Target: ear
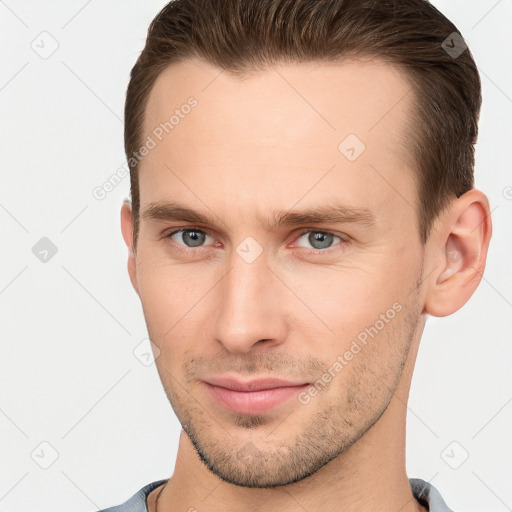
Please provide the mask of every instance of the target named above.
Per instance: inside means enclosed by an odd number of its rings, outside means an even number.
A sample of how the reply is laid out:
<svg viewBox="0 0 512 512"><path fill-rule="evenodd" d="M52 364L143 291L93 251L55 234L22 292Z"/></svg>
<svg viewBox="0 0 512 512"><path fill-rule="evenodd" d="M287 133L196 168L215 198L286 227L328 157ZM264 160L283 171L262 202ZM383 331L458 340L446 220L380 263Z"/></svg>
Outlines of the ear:
<svg viewBox="0 0 512 512"><path fill-rule="evenodd" d="M427 290L424 308L424 312L437 317L447 316L459 310L470 298L480 283L485 267L487 252L492 232L491 214L487 197L480 190L472 189L453 201L447 213L441 216L439 220L440 224L437 229L432 231L432 239L427 242L430 246L428 250L429 260L425 265L427 271L433 267L435 269L427 278Z"/></svg>
<svg viewBox="0 0 512 512"><path fill-rule="evenodd" d="M127 198L123 203L121 211L121 229L123 238L128 248L129 252L127 266L130 279L135 291L139 294L137 283L136 266L136 257L133 245L133 231L132 212L131 203Z"/></svg>

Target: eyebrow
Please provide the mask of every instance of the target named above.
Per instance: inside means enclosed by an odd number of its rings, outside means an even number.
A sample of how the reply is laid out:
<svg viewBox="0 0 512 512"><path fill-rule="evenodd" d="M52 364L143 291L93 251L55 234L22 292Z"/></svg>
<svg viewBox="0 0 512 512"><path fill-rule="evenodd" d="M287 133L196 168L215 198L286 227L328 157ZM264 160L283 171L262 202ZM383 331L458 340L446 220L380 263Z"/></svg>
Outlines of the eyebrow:
<svg viewBox="0 0 512 512"><path fill-rule="evenodd" d="M329 202L321 206L302 210L287 210L274 212L264 224L270 231L278 226L295 226L311 224L354 223L370 226L375 224L375 216L373 212L364 208L357 208ZM173 201L154 202L147 205L144 209L141 216L145 220L178 221L208 225L212 225L216 223L214 215L210 212L202 212L192 209Z"/></svg>

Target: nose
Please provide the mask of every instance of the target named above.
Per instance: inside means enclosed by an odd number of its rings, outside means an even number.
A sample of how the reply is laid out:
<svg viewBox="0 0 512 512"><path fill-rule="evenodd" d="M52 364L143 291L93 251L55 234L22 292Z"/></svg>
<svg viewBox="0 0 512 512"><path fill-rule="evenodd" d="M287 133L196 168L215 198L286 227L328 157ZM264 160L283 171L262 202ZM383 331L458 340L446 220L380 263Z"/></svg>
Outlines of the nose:
<svg viewBox="0 0 512 512"><path fill-rule="evenodd" d="M286 303L282 290L283 286L268 266L267 261L263 254L255 261L248 263L235 252L230 260L230 270L216 288L215 307L213 326L213 337L232 353L245 353L251 351L255 345L265 346L265 349L274 348L284 342L287 328L285 307Z"/></svg>

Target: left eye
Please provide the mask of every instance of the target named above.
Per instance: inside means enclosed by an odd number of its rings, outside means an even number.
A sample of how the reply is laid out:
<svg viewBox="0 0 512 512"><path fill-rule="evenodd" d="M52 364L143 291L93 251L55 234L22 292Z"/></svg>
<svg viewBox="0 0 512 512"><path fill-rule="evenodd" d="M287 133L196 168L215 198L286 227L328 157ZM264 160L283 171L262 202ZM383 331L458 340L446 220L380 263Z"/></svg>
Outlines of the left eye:
<svg viewBox="0 0 512 512"><path fill-rule="evenodd" d="M301 235L298 240L304 239L315 249L323 249L330 248L333 244L334 239L342 240L341 238L329 232L321 231L308 231ZM299 243L297 244L303 247L307 247Z"/></svg>

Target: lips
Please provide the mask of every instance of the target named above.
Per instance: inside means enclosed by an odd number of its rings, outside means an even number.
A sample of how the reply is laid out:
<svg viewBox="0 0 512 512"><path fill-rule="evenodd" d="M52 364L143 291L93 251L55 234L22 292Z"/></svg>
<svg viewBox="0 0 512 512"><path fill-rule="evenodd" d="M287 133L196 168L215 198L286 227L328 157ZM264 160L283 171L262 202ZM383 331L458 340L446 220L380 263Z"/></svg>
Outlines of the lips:
<svg viewBox="0 0 512 512"><path fill-rule="evenodd" d="M205 380L207 383L236 391L245 391L247 392L272 389L282 387L287 387L298 386L308 384L304 382L294 382L276 378L261 378L243 382L233 378L225 377L213 377Z"/></svg>
<svg viewBox="0 0 512 512"><path fill-rule="evenodd" d="M203 381L208 393L219 406L232 412L243 414L262 414L269 411L288 400L310 385L309 383L288 381L276 378L264 378L254 379L250 381L240 381L234 378L222 377L213 377Z"/></svg>

